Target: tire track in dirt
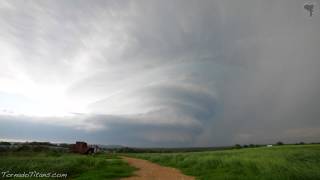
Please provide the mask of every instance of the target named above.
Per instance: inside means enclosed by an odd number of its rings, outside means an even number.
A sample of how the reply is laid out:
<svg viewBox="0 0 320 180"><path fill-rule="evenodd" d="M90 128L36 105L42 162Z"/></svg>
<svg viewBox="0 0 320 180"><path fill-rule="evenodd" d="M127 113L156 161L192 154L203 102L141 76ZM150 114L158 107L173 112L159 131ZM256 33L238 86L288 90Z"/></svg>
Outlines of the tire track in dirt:
<svg viewBox="0 0 320 180"><path fill-rule="evenodd" d="M124 178L121 180L195 180L195 178L190 176L187 176L183 174L178 170L173 168L168 167L164 167L159 165L145 160L128 157L122 157L122 159L129 163L132 166L138 168L138 169L135 173L135 175L130 177Z"/></svg>

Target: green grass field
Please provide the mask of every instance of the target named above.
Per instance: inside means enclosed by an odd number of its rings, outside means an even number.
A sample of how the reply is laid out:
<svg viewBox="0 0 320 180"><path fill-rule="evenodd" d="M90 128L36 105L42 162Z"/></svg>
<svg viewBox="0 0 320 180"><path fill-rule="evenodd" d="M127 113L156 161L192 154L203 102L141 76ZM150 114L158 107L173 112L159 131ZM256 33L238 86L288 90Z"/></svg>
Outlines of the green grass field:
<svg viewBox="0 0 320 180"><path fill-rule="evenodd" d="M174 167L181 170L185 174L197 177L197 179L207 180L218 179L242 179L246 180L250 179L277 180L290 180L320 179L320 145L286 145L282 146L276 146L269 148L265 147L228 150L205 152L183 153L170 153L130 154L132 156L148 160L166 166Z"/></svg>
<svg viewBox="0 0 320 180"><path fill-rule="evenodd" d="M171 153L145 153L127 154L127 155L149 160L162 165L174 167L181 170L185 174L197 177L197 179L209 180L214 179L263 179L267 180L271 179L288 180L294 179L298 180L309 179L320 179L320 145L285 145L283 146L276 146L269 148L265 147L201 152ZM81 155L62 152L58 152L49 150L31 151L0 152L0 172L7 171L11 173L20 173L34 171L45 173L68 173L68 179L116 179L132 175L135 169L124 162L115 155L102 154L92 155Z"/></svg>
<svg viewBox="0 0 320 180"><path fill-rule="evenodd" d="M115 156L107 156L106 154L94 155L81 155L65 153L59 153L53 152L47 151L49 152L14 152L0 153L0 172L7 171L11 173L19 173L35 171L42 173L67 173L67 179L81 179L85 180L96 179L117 179L117 178L129 176L133 173L134 169L120 159ZM0 175L0 179L3 178L1 173ZM26 178L29 179L34 179L32 178Z"/></svg>

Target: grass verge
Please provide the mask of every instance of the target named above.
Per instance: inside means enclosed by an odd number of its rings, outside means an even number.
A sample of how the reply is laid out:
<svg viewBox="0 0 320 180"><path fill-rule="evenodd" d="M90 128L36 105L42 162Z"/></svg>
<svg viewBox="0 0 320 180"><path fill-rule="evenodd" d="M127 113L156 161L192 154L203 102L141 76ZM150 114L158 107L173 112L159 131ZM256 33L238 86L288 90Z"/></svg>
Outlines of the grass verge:
<svg viewBox="0 0 320 180"><path fill-rule="evenodd" d="M320 179L320 145L287 145L285 146L279 146L268 148L264 147L256 148L251 148L235 150L227 150L206 152L184 153L157 153L131 154L131 156L148 160L166 166L174 167L180 169L185 174L195 176L199 179L207 180L212 179L242 179L246 180L250 179L275 180L285 180Z"/></svg>
<svg viewBox="0 0 320 180"><path fill-rule="evenodd" d="M126 177L131 175L135 169L127 164L117 157L112 155L101 154L97 155L82 155L66 153L42 152L8 152L4 153L0 153L0 172L21 173L26 173L35 171L41 173L56 173L67 174L67 179L84 179L88 180L93 179L116 179L122 177ZM1 178L3 178L3 174L0 174Z"/></svg>

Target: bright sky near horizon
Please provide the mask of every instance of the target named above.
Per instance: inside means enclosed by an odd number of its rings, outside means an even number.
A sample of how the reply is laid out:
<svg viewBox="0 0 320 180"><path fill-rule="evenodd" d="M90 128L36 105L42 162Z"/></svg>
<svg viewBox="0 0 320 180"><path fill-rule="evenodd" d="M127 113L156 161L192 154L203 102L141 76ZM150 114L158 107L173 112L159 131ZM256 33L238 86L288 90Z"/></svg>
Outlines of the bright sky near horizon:
<svg viewBox="0 0 320 180"><path fill-rule="evenodd" d="M291 0L250 0L166 1L120 1L110 0L76 1L32 0L28 1L4 0L0 2L0 139L27 139L61 142L71 142L81 140L104 144L122 144L136 146L197 146L228 145L238 143L272 143L280 140L285 142L318 141L320 137L320 70L320 35L320 7L318 1ZM304 8L304 3L314 3L314 13L312 18Z"/></svg>

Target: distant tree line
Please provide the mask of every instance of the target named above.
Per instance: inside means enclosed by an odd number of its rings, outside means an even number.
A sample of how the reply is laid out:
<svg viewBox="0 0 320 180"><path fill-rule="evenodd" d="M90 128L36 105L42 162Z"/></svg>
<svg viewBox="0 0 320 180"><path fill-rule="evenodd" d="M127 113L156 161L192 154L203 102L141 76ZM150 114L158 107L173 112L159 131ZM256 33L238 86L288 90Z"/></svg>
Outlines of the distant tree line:
<svg viewBox="0 0 320 180"><path fill-rule="evenodd" d="M235 144L232 149L250 148L260 147L264 147L268 145L266 144L246 144L242 145L238 144ZM298 142L300 143L288 144L285 145L298 145L313 144L320 144L320 143L312 142L313 143ZM286 144L281 141L276 142L275 144L271 144L269 145L280 146L284 145Z"/></svg>
<svg viewBox="0 0 320 180"><path fill-rule="evenodd" d="M69 148L67 147L70 145L66 144L56 144L48 142L6 142L2 141L1 143L0 141L0 152L43 152L47 151L54 152L67 152Z"/></svg>
<svg viewBox="0 0 320 180"><path fill-rule="evenodd" d="M245 144L241 145L237 144L233 146L213 147L193 147L171 148L144 148L126 147L106 148L102 148L102 152L117 153L166 153L187 152L195 152L208 151L223 150L232 149L253 148L264 147L268 144ZM47 142L8 142L0 141L0 152L13 151L21 151L40 152L44 151L63 152L68 152L72 144L64 143L58 144ZM294 145L315 144L320 144L320 143L312 143L299 142L299 143L291 144L289 145ZM274 146L280 146L286 144L278 140L275 144L271 144Z"/></svg>
<svg viewBox="0 0 320 180"><path fill-rule="evenodd" d="M12 145L11 144L10 142L5 142L1 141L0 144L1 145L6 145L4 146L8 145Z"/></svg>

